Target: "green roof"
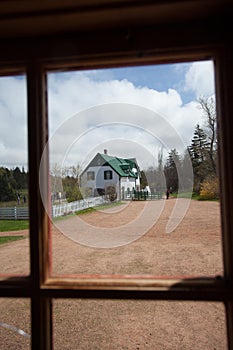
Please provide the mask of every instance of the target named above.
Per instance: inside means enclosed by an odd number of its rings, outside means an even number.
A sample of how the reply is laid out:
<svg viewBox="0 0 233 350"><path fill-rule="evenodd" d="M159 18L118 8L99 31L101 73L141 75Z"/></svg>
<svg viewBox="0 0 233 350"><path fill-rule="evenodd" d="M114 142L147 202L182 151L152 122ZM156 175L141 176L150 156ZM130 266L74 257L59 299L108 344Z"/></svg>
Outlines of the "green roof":
<svg viewBox="0 0 233 350"><path fill-rule="evenodd" d="M132 177L137 178L138 176L138 167L135 159L127 159L111 156L110 156L106 154L99 154L113 169L116 172L122 177ZM133 169L137 169L137 171L136 173L131 170Z"/></svg>

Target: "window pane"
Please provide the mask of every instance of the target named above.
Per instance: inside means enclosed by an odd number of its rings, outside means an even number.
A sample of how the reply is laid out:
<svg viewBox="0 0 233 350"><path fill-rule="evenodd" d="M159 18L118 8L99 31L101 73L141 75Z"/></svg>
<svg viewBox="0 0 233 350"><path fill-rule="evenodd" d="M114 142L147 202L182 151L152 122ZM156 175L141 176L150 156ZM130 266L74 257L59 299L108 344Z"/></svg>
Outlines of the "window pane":
<svg viewBox="0 0 233 350"><path fill-rule="evenodd" d="M30 348L31 339L30 307L30 301L27 299L18 299L2 298L0 301L1 316L0 325L0 335L1 345L4 350L19 349L25 350Z"/></svg>
<svg viewBox="0 0 233 350"><path fill-rule="evenodd" d="M123 68L90 71L58 73L48 73L50 173L52 199L57 193L61 193L61 200L53 202L51 214L53 241L52 246L53 274L145 274L175 276L214 276L223 274L217 155L215 98L213 65L211 61L169 65ZM44 198L45 205L48 199Z"/></svg>
<svg viewBox="0 0 233 350"><path fill-rule="evenodd" d="M194 349L198 350L209 349L227 350L224 308L222 304L218 303L188 302L171 302L165 301L161 302L147 301L80 300L79 300L54 300L54 349L59 350L79 348L83 350L96 349L170 349Z"/></svg>
<svg viewBox="0 0 233 350"><path fill-rule="evenodd" d="M29 253L28 230L29 225L28 194L28 176L27 111L26 78L23 74L22 76L14 76L0 77L0 121L1 125L0 132L0 251L1 261L0 274L20 274L24 275L29 274Z"/></svg>

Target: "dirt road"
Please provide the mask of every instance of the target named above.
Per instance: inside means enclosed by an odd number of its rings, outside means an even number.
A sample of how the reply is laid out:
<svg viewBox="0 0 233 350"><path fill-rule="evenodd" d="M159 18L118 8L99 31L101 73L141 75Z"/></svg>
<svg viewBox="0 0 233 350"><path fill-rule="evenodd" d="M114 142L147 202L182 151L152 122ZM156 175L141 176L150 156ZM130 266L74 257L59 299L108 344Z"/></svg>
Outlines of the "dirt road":
<svg viewBox="0 0 233 350"><path fill-rule="evenodd" d="M105 211L100 211L64 220L58 220L52 230L53 274L147 274L173 276L211 276L222 275L223 271L221 244L221 235L219 203L192 201L184 218L172 233L166 233L166 226L174 208L175 200L162 200L158 207L146 208L145 202L130 202L130 204ZM190 350L220 350L227 349L226 340L224 306L220 303L161 301L155 302L141 301L83 300L54 300L54 350L93 350L138 349L161 350L165 349ZM29 251L28 238L0 246L1 273L29 273ZM16 300L7 299L0 300L1 322L18 327L30 335L30 313L29 300ZM29 349L29 339L13 330L0 327L0 349ZM107 247L95 246L106 240L106 232L118 235L117 241L107 236ZM119 239L125 231L128 235L127 243ZM147 221L156 209L151 225L147 228ZM80 241L89 234L89 241ZM77 235L82 226L83 236ZM100 241L98 235L104 235L104 240Z"/></svg>

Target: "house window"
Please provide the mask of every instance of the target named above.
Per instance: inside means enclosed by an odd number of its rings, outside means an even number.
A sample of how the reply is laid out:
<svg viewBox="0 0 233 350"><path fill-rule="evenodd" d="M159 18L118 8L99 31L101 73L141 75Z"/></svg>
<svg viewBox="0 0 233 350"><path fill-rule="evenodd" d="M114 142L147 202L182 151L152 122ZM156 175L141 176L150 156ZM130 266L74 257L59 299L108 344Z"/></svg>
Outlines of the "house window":
<svg viewBox="0 0 233 350"><path fill-rule="evenodd" d="M95 172L93 171L88 171L87 174L87 178L88 182L90 180L95 180Z"/></svg>
<svg viewBox="0 0 233 350"><path fill-rule="evenodd" d="M108 171L104 171L104 180L112 180L112 171L110 170L106 170Z"/></svg>
<svg viewBox="0 0 233 350"><path fill-rule="evenodd" d="M123 9L131 16L122 16L122 26L118 29L116 23L120 1L115 1L119 5L106 6L103 1L103 11L90 4L81 11L73 6L65 11L64 29L69 22L70 11L74 8L72 15L81 16L91 9L90 23L78 20L78 35L64 35L54 29L48 37L45 27L42 34L36 24L39 18L33 14L33 31L27 37L20 39L27 29L19 33L21 16L11 15L9 9L2 16L7 27L6 36L1 45L1 71L3 75L11 74L14 70L22 73L22 65L27 73L28 115L28 126L30 229L30 276L15 276L15 272L1 277L0 290L1 301L10 298L17 300L30 301L31 327L27 321L23 330L26 334L31 333L31 348L38 350L52 350L54 343L58 350L60 345L57 337L63 329L61 325L65 311L72 312L74 300L78 302L75 317L81 308L88 304L92 321L93 303L99 308L99 314L107 319L111 314L112 324L116 324L114 314L110 312L103 315L101 303L109 303L110 310L116 302L129 302L130 307L142 299L144 307L139 314L143 315L152 309L148 301L157 302L164 307L162 314L170 314L174 301L183 307L185 313L200 302L198 316L203 311L202 306L210 307L215 306L213 312L226 310L228 349L233 350L233 311L232 302L233 268L232 217L233 198L229 193L233 187L232 118L233 105L232 96L232 44L224 23L229 23L231 17L223 16L224 5L218 4L213 9L211 1L207 1L205 11L198 12L198 3L192 16L193 6L182 2L170 2L166 9L161 5L163 15L160 19L159 7L147 1L144 7L140 4L140 16L138 16L138 4L128 7L127 1ZM86 264L82 265L83 272L75 275L52 275L51 254L52 256L50 231L51 225L49 217L50 203L42 203L39 187L44 195L49 193L47 140L48 141L47 72L51 70L83 69L155 64L173 62L181 62L210 59L214 60L216 78L220 152L219 171L221 175L221 212L224 270L222 276L198 277L200 271L196 270L197 277L192 278L185 276L161 277L130 274L124 274L118 269L116 273L102 275L102 270L86 273ZM182 319L174 309L173 314L166 324L168 328L176 322L180 325L179 330L183 328ZM86 335L83 322L90 322L85 311L79 324L77 340ZM171 267L176 252L167 250L165 255L171 261L166 266ZM59 137L55 155L62 151L65 140ZM59 100L55 99L52 113L57 121L56 114L60 107ZM131 343L134 348L139 347L148 332L147 328L138 343ZM178 15L171 24L173 10L177 3L179 7ZM179 339L174 331L176 342L183 343L187 333L181 333ZM52 9L45 8L41 16L52 14ZM169 91L172 102L178 98L174 91ZM149 254L156 254L156 245L153 244ZM30 20L30 11L22 14L26 20ZM169 346L166 333L161 343ZM215 29L217 15L222 25ZM14 311L6 308L6 315L14 315ZM66 33L76 28L73 21ZM66 89L74 87L66 81L64 85ZM74 251L73 261L81 259ZM54 15L63 16L62 11L58 9ZM114 15L110 25L108 11ZM166 235L166 241L172 242L172 236ZM100 90L94 89L98 93L97 104L101 96ZM204 341L209 338L208 334L202 333ZM50 125L50 131L54 131L57 125ZM103 22L95 29L103 14ZM142 268L140 258L136 270ZM54 328L55 342L52 341L52 332ZM77 112L69 109L70 116ZM214 261L209 260L210 266L214 267ZM21 305L16 314L22 313ZM41 36L30 38L34 33ZM155 244L156 236L150 238ZM61 240L58 230L55 235ZM211 346L216 343L213 336ZM120 349L125 346L118 342ZM67 166L69 166L69 158L67 154ZM131 329L124 334L132 334ZM198 336L200 329L197 321ZM147 337L154 336L152 331ZM70 105L64 111L65 116ZM173 119L180 119L175 114ZM159 323L153 322L154 328ZM199 340L195 333L195 341ZM84 78L86 84L89 78ZM7 303L10 309L12 303ZM58 304L63 302L63 308ZM94 326L98 326L98 319ZM90 348L90 342L86 348Z"/></svg>

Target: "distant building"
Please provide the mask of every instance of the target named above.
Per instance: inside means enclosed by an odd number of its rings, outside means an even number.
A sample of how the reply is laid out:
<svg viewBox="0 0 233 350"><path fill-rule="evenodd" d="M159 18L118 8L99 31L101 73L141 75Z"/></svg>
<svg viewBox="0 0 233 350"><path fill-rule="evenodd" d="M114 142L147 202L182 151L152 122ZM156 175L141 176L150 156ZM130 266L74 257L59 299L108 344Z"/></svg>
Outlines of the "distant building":
<svg viewBox="0 0 233 350"><path fill-rule="evenodd" d="M81 174L80 177L80 186L83 193L85 193L85 196L95 196L108 195L110 200L118 200L122 198L122 193L125 193L127 191L140 190L140 171L139 167L135 158L126 159L108 155L106 149L103 154L97 153L95 157L91 161Z"/></svg>

